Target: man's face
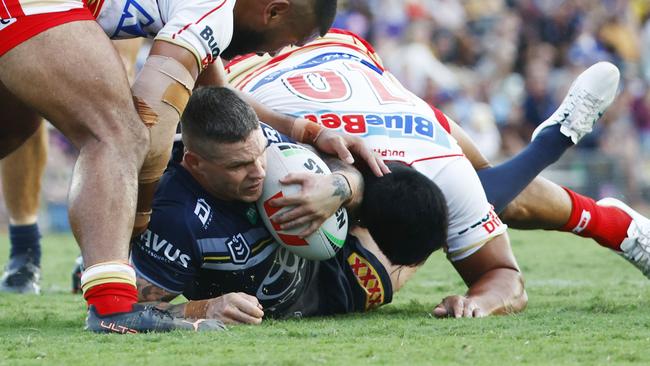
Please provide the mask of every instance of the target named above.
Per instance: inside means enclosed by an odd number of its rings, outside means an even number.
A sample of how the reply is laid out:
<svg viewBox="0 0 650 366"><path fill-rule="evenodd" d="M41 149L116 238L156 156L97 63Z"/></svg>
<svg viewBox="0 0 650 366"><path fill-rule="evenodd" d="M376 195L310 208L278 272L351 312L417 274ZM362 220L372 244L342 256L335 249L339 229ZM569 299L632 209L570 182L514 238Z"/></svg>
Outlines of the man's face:
<svg viewBox="0 0 650 366"><path fill-rule="evenodd" d="M196 170L201 174L201 183L206 190L219 199L252 202L256 201L262 194L263 183L266 173L266 150L267 142L260 128L253 131L244 141L232 143L224 143L216 144L212 152L213 159L201 158Z"/></svg>
<svg viewBox="0 0 650 366"><path fill-rule="evenodd" d="M312 20L296 19L290 19L287 15L287 19L282 21L278 20L271 23L264 29L257 29L246 24L234 24L233 36L230 45L222 52L221 56L225 59L231 59L236 56L251 53L257 53L259 54L268 53L273 56L286 46L293 45L301 46L317 38L319 34L316 24Z"/></svg>

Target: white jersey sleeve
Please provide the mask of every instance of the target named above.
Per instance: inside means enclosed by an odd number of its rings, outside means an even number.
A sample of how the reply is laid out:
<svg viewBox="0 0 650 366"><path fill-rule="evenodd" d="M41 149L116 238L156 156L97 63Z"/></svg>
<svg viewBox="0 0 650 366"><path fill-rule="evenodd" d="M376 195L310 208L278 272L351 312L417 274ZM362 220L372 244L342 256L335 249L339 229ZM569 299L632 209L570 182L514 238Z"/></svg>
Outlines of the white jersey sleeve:
<svg viewBox="0 0 650 366"><path fill-rule="evenodd" d="M195 0L191 1L167 1L165 6L160 5L160 10L165 12L168 17L165 24L155 37L156 40L162 40L176 44L185 48L194 54L202 68L213 62L230 43L233 35L233 11L235 0Z"/></svg>
<svg viewBox="0 0 650 366"><path fill-rule="evenodd" d="M450 261L456 261L466 258L476 252L486 243L494 237L506 232L507 227L499 218L486 198L483 188L477 175L470 162L465 157L458 157L441 168L432 160L413 163L413 167L436 183L443 193L447 203L449 219L448 238L446 252Z"/></svg>

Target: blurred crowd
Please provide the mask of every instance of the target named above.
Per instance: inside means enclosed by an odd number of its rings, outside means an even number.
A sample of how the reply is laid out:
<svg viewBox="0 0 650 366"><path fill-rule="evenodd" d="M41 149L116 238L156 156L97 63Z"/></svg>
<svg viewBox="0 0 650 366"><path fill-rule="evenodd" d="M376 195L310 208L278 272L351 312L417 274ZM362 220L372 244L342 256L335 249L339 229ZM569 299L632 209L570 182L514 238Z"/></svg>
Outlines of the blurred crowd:
<svg viewBox="0 0 650 366"><path fill-rule="evenodd" d="M409 90L446 112L471 135L488 158L499 160L516 153L526 145L534 128L551 114L561 101L572 81L581 71L597 61L606 60L616 64L622 73L621 93L593 133L579 145L582 158L606 162L592 166L587 160L583 181L600 180L601 185L583 188L596 196L612 193L625 196L630 201L642 204L644 188L650 186L650 177L646 177L646 165L650 164L650 0L340 0L340 10L334 27L348 29L368 39L375 47L387 67ZM605 184L607 179L617 180L616 184Z"/></svg>
<svg viewBox="0 0 650 366"><path fill-rule="evenodd" d="M564 170L557 171L553 179L592 196L620 196L638 207L650 203L650 0L339 0L339 13L333 27L351 30L370 41L381 56L386 66L411 91L442 110L462 126L491 160L500 161L517 152L527 144L534 128L554 111L574 78L589 65L602 60L612 61L622 72L621 93L589 137L584 139L569 155ZM46 205L45 226L55 230L67 230L65 200L67 183L76 152L54 131L50 136L50 153L43 194ZM0 205L0 223L4 220L4 205Z"/></svg>

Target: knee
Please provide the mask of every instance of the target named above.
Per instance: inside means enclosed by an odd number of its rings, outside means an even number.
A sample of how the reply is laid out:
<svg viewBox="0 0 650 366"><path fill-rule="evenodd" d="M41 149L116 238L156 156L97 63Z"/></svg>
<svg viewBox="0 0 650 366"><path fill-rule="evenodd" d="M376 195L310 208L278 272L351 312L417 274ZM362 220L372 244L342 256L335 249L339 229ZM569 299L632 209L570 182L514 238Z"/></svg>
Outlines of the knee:
<svg viewBox="0 0 650 366"><path fill-rule="evenodd" d="M151 140L149 130L142 122L138 116L131 127L127 138L128 140L126 146L133 146L133 150L137 157L140 162L144 161L148 151L150 150Z"/></svg>
<svg viewBox="0 0 650 366"><path fill-rule="evenodd" d="M108 154L124 162L132 161L140 167L149 149L150 143L149 131L139 118L134 110L133 113L125 114L118 116L112 115L95 122L96 126L90 130L87 134L80 136L79 142L81 151L88 149L94 150L97 152Z"/></svg>
<svg viewBox="0 0 650 366"><path fill-rule="evenodd" d="M514 227L518 227L518 224L528 222L532 214L531 210L527 207L519 200L515 199L507 205L503 211L499 215L502 221L508 225Z"/></svg>

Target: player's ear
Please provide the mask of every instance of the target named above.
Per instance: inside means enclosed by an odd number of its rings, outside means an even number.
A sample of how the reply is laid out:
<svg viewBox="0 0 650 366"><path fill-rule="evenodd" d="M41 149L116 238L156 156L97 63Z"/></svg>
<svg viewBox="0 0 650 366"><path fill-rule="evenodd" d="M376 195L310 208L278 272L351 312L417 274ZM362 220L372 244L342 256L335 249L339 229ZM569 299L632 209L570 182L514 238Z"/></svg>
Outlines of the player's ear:
<svg viewBox="0 0 650 366"><path fill-rule="evenodd" d="M264 15L264 24L266 25L272 22L275 22L282 18L285 14L289 12L291 4L290 5L290 0L271 0L265 8Z"/></svg>
<svg viewBox="0 0 650 366"><path fill-rule="evenodd" d="M193 170L198 170L198 167L202 159L199 155L195 153L190 150L185 150L183 158L183 160L187 166L189 168Z"/></svg>

